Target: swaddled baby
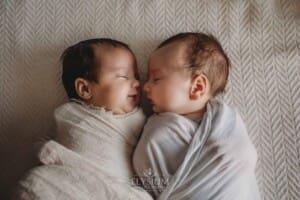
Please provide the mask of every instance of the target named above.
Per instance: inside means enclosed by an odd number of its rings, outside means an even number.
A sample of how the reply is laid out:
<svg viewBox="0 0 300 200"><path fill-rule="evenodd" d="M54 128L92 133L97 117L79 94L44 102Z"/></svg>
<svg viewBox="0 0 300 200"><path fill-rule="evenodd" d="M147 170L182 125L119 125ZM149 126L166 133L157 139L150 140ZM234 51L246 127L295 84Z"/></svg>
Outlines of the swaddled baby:
<svg viewBox="0 0 300 200"><path fill-rule="evenodd" d="M133 185L132 179L133 171L130 158L140 132L145 121L145 117L142 111L138 106L140 95L140 85L138 79L136 60L130 48L122 42L110 39L101 38L83 41L66 49L62 55L63 67L62 81L70 101L64 104L55 110L55 117L57 128L57 134L55 139L48 142L42 147L38 157L45 166L32 170L29 176L19 184L23 190L23 199L151 199L150 195L145 191Z"/></svg>
<svg viewBox="0 0 300 200"><path fill-rule="evenodd" d="M195 200L259 200L259 195L255 175L255 168L257 156L255 149L248 136L244 123L236 110L224 103L213 99L216 95L224 90L229 72L229 60L220 44L215 37L201 33L180 33L162 42L150 57L148 68L148 80L144 86L145 91L155 113L148 119L134 154L133 163L142 185L158 199L163 200L167 199L178 200L186 199Z"/></svg>

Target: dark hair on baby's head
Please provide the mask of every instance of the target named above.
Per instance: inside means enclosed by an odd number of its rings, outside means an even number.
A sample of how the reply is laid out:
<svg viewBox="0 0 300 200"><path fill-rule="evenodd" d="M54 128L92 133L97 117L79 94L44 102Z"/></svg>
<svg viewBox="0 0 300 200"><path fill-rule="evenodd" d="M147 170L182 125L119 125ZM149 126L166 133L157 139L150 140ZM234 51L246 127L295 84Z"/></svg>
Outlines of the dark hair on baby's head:
<svg viewBox="0 0 300 200"><path fill-rule="evenodd" d="M122 42L115 40L107 38L97 38L95 39L91 39L80 42L74 45L69 47L62 53L61 57L63 68L62 78L63 84L69 98L74 98L78 99L79 97L77 94L75 87L75 80L78 78L84 78L88 80L98 82L96 75L97 69L95 56L94 51L95 47L99 45L110 45L117 48L123 48L129 50L133 54L132 50L130 49L128 45Z"/></svg>
<svg viewBox="0 0 300 200"><path fill-rule="evenodd" d="M192 69L193 75L199 72L205 74L209 81L211 86L211 94L213 97L220 93L224 91L228 78L229 72L230 62L227 56L218 40L212 35L208 35L203 33L197 32L186 32L184 33L180 33L169 38L164 41L159 45L157 49L158 49L171 43L181 41L186 42L187 46L187 65Z"/></svg>

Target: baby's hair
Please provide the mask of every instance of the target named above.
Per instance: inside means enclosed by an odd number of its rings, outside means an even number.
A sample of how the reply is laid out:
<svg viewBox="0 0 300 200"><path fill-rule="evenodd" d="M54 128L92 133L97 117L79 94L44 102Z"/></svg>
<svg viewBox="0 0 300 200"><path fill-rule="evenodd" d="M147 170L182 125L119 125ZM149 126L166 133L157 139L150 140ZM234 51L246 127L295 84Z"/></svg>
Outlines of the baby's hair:
<svg viewBox="0 0 300 200"><path fill-rule="evenodd" d="M208 79L210 83L211 87L211 94L213 97L220 93L224 91L228 78L229 72L230 62L227 56L218 40L214 36L210 34L208 35L203 33L197 32L183 32L185 33L180 33L169 38L162 42L157 48L158 49L171 43L181 41L186 42L187 46L187 64L192 70L192 75L199 73L203 73Z"/></svg>
<svg viewBox="0 0 300 200"><path fill-rule="evenodd" d="M130 49L128 45L122 42L115 40L107 38L96 38L82 41L76 44L65 49L61 56L61 59L63 67L62 79L64 87L66 91L69 98L79 99L75 87L75 80L78 78L83 78L91 81L98 82L96 75L97 69L94 51L94 47L101 45L109 45L118 48L123 48L129 50L133 54L132 50Z"/></svg>

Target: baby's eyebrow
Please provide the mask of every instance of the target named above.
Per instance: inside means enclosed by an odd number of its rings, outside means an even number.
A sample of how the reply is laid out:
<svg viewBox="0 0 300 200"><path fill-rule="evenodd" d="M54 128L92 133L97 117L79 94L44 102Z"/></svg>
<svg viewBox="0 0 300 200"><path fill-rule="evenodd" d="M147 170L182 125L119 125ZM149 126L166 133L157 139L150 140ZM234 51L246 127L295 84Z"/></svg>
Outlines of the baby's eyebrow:
<svg viewBox="0 0 300 200"><path fill-rule="evenodd" d="M159 69L152 69L151 71L150 69L149 75L152 74L150 75L156 76L161 74L161 70Z"/></svg>
<svg viewBox="0 0 300 200"><path fill-rule="evenodd" d="M124 75L128 76L132 77L130 76L137 78L137 75L135 69L132 69L128 67L116 67L112 69L113 72L118 74L120 75Z"/></svg>
<svg viewBox="0 0 300 200"><path fill-rule="evenodd" d="M112 67L112 70L119 72L120 71L127 71L125 72L130 71L128 67Z"/></svg>

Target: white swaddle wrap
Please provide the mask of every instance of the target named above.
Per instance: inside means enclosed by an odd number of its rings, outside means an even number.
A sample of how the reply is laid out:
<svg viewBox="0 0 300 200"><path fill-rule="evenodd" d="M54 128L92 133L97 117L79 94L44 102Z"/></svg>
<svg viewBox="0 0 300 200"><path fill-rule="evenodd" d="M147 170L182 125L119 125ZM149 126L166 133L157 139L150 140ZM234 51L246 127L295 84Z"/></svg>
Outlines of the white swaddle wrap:
<svg viewBox="0 0 300 200"><path fill-rule="evenodd" d="M83 104L71 102L63 105L55 111L55 116L57 127L57 142L52 140L46 143L41 149L39 157L44 166L35 168L29 172L28 176L20 182L20 187L19 198L24 199L119 199L152 199L150 195L144 190L133 185L133 171L131 163L131 154L145 120L145 116L140 108L136 108L130 113L123 115L115 115L100 108L91 107Z"/></svg>
<svg viewBox="0 0 300 200"><path fill-rule="evenodd" d="M260 199L255 176L255 168L257 157L255 149L248 136L246 129L242 120L236 111L224 103L215 100L209 102L207 106L207 111L201 121L200 125L182 116L172 113L165 113L152 115L146 124L141 138L134 153L133 161L135 170L140 177L145 188L160 200L168 199L177 200L185 199L214 200L256 200Z"/></svg>

